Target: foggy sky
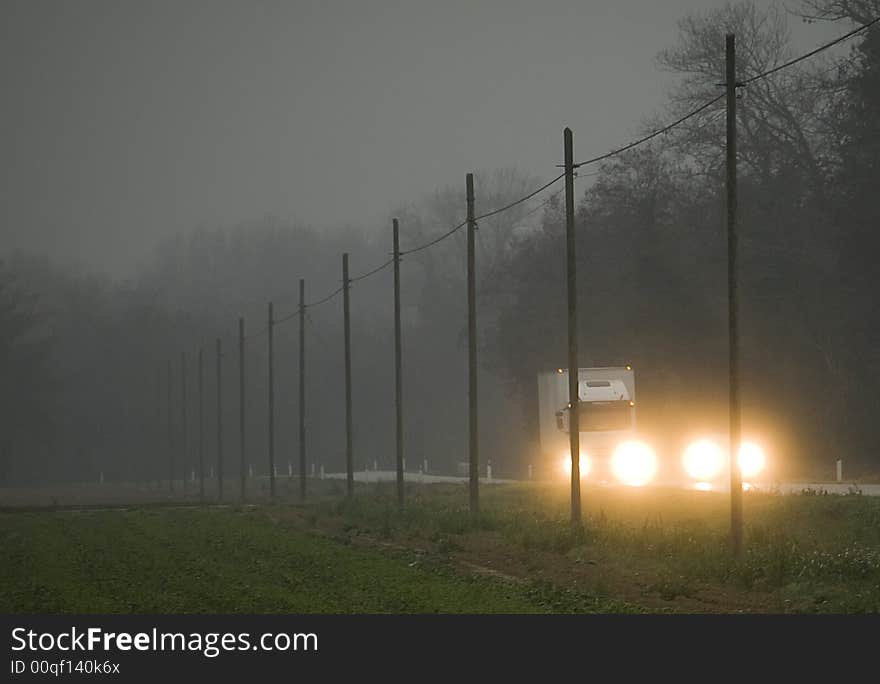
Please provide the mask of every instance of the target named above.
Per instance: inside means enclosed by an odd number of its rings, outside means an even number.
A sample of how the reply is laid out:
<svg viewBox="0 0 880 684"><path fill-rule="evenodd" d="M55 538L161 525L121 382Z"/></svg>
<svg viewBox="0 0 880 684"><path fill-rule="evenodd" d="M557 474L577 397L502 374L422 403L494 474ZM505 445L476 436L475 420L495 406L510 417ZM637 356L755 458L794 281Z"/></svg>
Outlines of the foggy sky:
<svg viewBox="0 0 880 684"><path fill-rule="evenodd" d="M0 73L4 103L0 110L2 254L20 247L123 276L146 259L159 239L201 225L228 225L270 214L324 227L346 223L384 228L393 208L443 185L463 181L466 171L512 166L542 178L556 175L564 125L574 129L576 158L609 150L636 134L642 118L658 109L672 77L656 69L655 53L675 42L677 20L690 10L724 5L720 0L560 0L540 1L479 0L211 2L3 0L0 21ZM799 51L847 30L840 26L806 26L792 19L794 45Z"/></svg>

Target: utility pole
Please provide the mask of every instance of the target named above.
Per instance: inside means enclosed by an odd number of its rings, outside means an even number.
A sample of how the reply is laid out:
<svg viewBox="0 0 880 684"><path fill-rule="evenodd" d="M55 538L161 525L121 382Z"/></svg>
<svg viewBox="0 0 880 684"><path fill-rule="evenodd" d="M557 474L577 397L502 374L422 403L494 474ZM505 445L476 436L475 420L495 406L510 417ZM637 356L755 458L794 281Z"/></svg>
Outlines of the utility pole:
<svg viewBox="0 0 880 684"><path fill-rule="evenodd" d="M245 400L245 322L243 317L239 317L239 394L240 444L240 498L243 503L245 501L246 479L246 455Z"/></svg>
<svg viewBox="0 0 880 684"><path fill-rule="evenodd" d="M397 497L399 507L403 507L405 494L403 460L403 418L402 395L402 354L401 331L400 290L400 271L399 226L398 219L394 217L393 222L394 298L394 327L395 349L395 398L396 420L396 465Z"/></svg>
<svg viewBox="0 0 880 684"><path fill-rule="evenodd" d="M305 292L305 284L304 279L300 279L299 284L299 462L300 494L301 501L306 499L306 442L305 419Z"/></svg>
<svg viewBox="0 0 880 684"><path fill-rule="evenodd" d="M273 304L269 301L268 306L268 322L267 326L268 340L268 439L269 461L270 495L270 499L274 501L275 497L275 467L274 418L274 325Z"/></svg>
<svg viewBox="0 0 880 684"><path fill-rule="evenodd" d="M216 338L216 387L217 393L216 416L217 452L217 473L218 501L222 501L223 495L223 403L222 380L222 353L221 338Z"/></svg>
<svg viewBox="0 0 880 684"><path fill-rule="evenodd" d="M469 172L466 176L467 227L467 274L468 320L469 421L469 503L471 515L479 514L479 455L477 401L477 351L475 269L475 232L476 228L474 202L473 174Z"/></svg>
<svg viewBox="0 0 880 684"><path fill-rule="evenodd" d="M186 352L181 352L181 428L183 475L183 488L185 492L187 488L187 470L189 466L188 440L186 384L187 371L186 366Z"/></svg>
<svg viewBox="0 0 880 684"><path fill-rule="evenodd" d="M162 402L162 376L163 374L161 366L158 366L156 376L156 407L157 411L156 418L156 430L154 443L156 456L160 453L162 440L162 425L163 421ZM157 489L161 488L161 468L156 471L156 481Z"/></svg>
<svg viewBox="0 0 880 684"><path fill-rule="evenodd" d="M173 428L172 405L172 383L173 379L172 368L172 363L170 359L167 362L167 382L166 386L167 394L167 427L169 470L169 491L174 492L174 441Z"/></svg>
<svg viewBox="0 0 880 684"><path fill-rule="evenodd" d="M353 469L352 408L351 365L350 324L350 290L348 254L344 252L343 258L344 342L345 364L345 386L346 394L345 398L346 414L346 468L347 496L352 498L354 487Z"/></svg>
<svg viewBox="0 0 880 684"><path fill-rule="evenodd" d="M199 497L201 502L204 502L204 446L203 415L203 351L200 346L198 353L198 448L199 473Z"/></svg>
<svg viewBox="0 0 880 684"><path fill-rule="evenodd" d="M578 382L579 378L577 309L576 269L577 271L574 208L574 179L573 140L572 131L565 127L564 136L565 189L567 270L568 348L569 411L569 423L571 470L571 523L579 528L582 524L580 479L579 412Z"/></svg>
<svg viewBox="0 0 880 684"><path fill-rule="evenodd" d="M731 541L733 553L739 556L742 545L743 515L742 506L742 483L739 459L741 436L741 416L739 391L738 334L738 299L736 274L737 244L737 163L736 138L736 75L735 34L726 34L726 82L727 126L726 163L727 185L728 294L729 370L729 455L731 522Z"/></svg>

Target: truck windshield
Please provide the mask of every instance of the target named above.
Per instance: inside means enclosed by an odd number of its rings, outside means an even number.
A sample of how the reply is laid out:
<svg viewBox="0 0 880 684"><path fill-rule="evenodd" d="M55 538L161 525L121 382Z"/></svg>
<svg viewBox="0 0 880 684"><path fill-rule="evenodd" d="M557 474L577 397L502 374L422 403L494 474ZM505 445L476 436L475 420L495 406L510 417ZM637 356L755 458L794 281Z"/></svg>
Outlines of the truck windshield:
<svg viewBox="0 0 880 684"><path fill-rule="evenodd" d="M631 414L632 408L627 401L616 401L614 402L583 402L579 404L580 409L579 430L583 432L596 431L606 431L625 430L631 428Z"/></svg>

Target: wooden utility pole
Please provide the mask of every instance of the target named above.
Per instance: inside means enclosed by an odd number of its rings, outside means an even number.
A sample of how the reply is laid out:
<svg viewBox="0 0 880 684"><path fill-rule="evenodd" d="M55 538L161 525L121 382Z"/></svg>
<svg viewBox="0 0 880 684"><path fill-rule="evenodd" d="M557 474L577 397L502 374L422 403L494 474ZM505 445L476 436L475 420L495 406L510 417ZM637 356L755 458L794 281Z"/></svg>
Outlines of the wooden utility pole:
<svg viewBox="0 0 880 684"><path fill-rule="evenodd" d="M270 301L268 304L268 322L267 326L268 342L268 440L269 462L270 494L270 499L275 500L275 443L274 439L275 435L274 422L274 324L273 305Z"/></svg>
<svg viewBox="0 0 880 684"><path fill-rule="evenodd" d="M173 380L172 365L170 358L167 362L167 382L166 386L167 394L167 425L169 480L169 491L174 492L174 444L172 406L172 384Z"/></svg>
<svg viewBox="0 0 880 684"><path fill-rule="evenodd" d="M199 495L200 501L204 502L204 434L203 425L204 421L203 414L203 351L200 346L198 353L198 451L199 473Z"/></svg>
<svg viewBox="0 0 880 684"><path fill-rule="evenodd" d="M222 379L222 348L220 338L216 338L216 389L217 393L216 414L216 437L217 459L217 475L218 501L222 501L223 495L223 402Z"/></svg>
<svg viewBox="0 0 880 684"><path fill-rule="evenodd" d="M579 373L576 274L577 270L574 207L574 179L573 140L572 131L565 127L564 134L565 193L566 224L568 343L569 421L571 472L571 523L580 527L582 523L579 463L580 459L579 434L579 404L578 387Z"/></svg>
<svg viewBox="0 0 880 684"><path fill-rule="evenodd" d="M351 361L350 330L350 297L349 292L350 288L348 256L346 252L343 256L343 285L344 317L344 343L345 365L345 388L346 394L345 398L346 418L346 470L347 493L348 497L353 496L354 485L353 468L352 410Z"/></svg>
<svg viewBox="0 0 880 684"><path fill-rule="evenodd" d="M163 372L161 366L158 366L156 376L156 407L157 411L156 418L156 430L154 443L156 456L161 453L163 415L162 408L162 378ZM157 489L161 487L161 466L158 466L155 472Z"/></svg>
<svg viewBox="0 0 880 684"><path fill-rule="evenodd" d="M181 448L183 468L183 490L186 491L187 487L187 470L189 466L188 441L187 408L186 386L187 382L186 352L181 352L181 439L182 443Z"/></svg>
<svg viewBox="0 0 880 684"><path fill-rule="evenodd" d="M467 285L468 307L468 367L469 387L468 391L469 411L469 505L472 516L479 513L479 451L477 401L477 351L475 265L475 232L476 228L474 202L473 174L469 172L466 176L467 227Z"/></svg>
<svg viewBox="0 0 880 684"><path fill-rule="evenodd" d="M738 299L736 274L737 244L737 210L736 87L735 34L726 34L726 75L727 133L726 156L727 188L728 292L729 352L729 459L731 514L731 541L733 553L739 555L742 544L742 483L739 459L741 436L741 418L738 371Z"/></svg>
<svg viewBox="0 0 880 684"><path fill-rule="evenodd" d="M239 404L240 434L240 499L244 502L246 495L246 450L245 405L245 322L243 317L239 317Z"/></svg>
<svg viewBox="0 0 880 684"><path fill-rule="evenodd" d="M400 273L399 224L398 219L394 217L393 222L394 298L394 327L395 349L395 398L396 420L396 472L398 505L402 508L404 504L405 488L403 463L404 459L403 448L403 418L402 395L402 354L401 331L400 288Z"/></svg>
<svg viewBox="0 0 880 684"><path fill-rule="evenodd" d="M300 279L299 284L299 459L300 497L303 501L306 497L306 441L305 418L305 288L304 279Z"/></svg>

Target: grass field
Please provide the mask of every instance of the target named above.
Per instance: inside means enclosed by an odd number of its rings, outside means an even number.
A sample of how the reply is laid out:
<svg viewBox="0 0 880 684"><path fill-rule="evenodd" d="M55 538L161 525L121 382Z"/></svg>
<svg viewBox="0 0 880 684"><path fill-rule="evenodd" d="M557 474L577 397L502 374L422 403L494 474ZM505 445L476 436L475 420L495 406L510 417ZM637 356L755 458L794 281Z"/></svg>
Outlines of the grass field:
<svg viewBox="0 0 880 684"><path fill-rule="evenodd" d="M785 496L750 493L745 497L746 543L742 557L732 559L726 543L727 498L719 494L657 489L585 489L584 531L573 530L567 519L567 487L522 485L483 487L480 517L469 516L465 489L460 486L415 486L409 491L406 509L398 512L390 486L362 486L351 502L341 497L336 483L329 483L305 505L287 501L243 507L132 507L124 509L0 513L4 561L0 570L0 609L4 612L127 612L150 613L215 612L472 612L880 612L880 499L860 496Z"/></svg>

